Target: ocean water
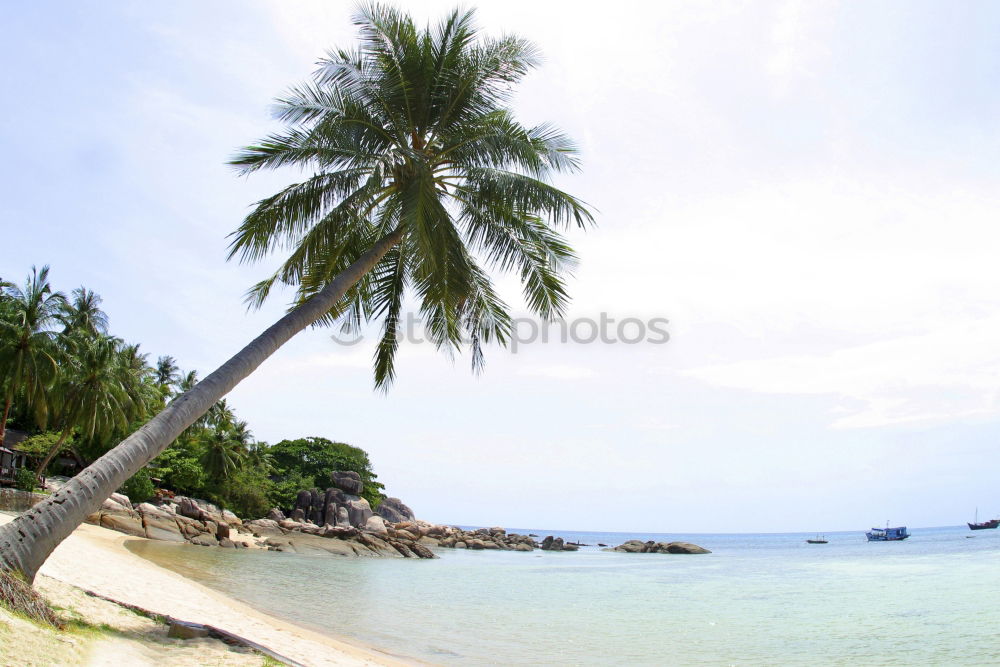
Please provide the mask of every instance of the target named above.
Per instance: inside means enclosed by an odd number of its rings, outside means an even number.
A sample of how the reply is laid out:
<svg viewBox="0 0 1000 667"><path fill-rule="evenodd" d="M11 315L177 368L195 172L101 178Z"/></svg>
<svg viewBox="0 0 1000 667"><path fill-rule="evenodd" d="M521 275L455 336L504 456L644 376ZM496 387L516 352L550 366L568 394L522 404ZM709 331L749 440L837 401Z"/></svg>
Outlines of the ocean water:
<svg viewBox="0 0 1000 667"><path fill-rule="evenodd" d="M808 545L808 534L633 534L514 529L510 532L551 534L586 543L616 545L628 539L685 540L713 550L709 555L622 554L587 546L574 553L439 550L440 560L347 559L268 552L235 551L155 542L131 542L133 552L266 612L331 635L370 644L404 656L444 665L514 664L761 665L1000 665L1000 641L994 636L1000 624L1000 530L971 532L965 527L911 529L913 536L904 542L867 543L862 532L827 534L828 545Z"/></svg>

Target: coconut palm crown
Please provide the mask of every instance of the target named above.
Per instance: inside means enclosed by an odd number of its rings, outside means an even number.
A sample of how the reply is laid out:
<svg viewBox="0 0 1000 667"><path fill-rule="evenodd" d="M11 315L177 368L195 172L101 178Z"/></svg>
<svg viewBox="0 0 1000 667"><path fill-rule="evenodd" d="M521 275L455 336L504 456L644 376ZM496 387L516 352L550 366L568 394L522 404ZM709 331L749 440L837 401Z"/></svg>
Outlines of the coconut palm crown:
<svg viewBox="0 0 1000 667"><path fill-rule="evenodd" d="M230 256L252 262L279 250L288 254L276 272L250 289L248 302L260 306L277 283L295 287L297 305L316 293L382 237L399 240L323 319L352 329L373 318L382 318L382 337L375 354L375 384L381 387L392 381L400 314L407 291L415 295L432 341L450 350L469 340L474 368L482 364L482 342L506 342L511 328L508 308L496 293L485 267L519 272L528 306L545 319L561 314L568 299L561 274L575 262L574 253L553 227L590 224L592 217L583 203L548 182L551 173L577 169L576 149L566 136L549 125L523 127L506 106L515 85L538 61L534 46L517 37L480 38L473 23L474 11L454 11L437 27L418 30L411 18L392 8L372 6L361 9L355 19L362 39L358 49L332 51L319 64L312 81L290 90L276 105L276 115L288 128L240 151L231 162L244 174L260 169L296 166L314 173L259 202L233 236Z"/></svg>

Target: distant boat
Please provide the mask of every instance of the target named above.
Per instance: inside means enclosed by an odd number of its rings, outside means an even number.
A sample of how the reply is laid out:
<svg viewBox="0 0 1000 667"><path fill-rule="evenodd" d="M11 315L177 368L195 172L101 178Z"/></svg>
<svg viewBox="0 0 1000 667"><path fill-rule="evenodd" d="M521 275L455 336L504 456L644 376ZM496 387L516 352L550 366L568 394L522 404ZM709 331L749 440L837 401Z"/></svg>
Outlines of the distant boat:
<svg viewBox="0 0 1000 667"><path fill-rule="evenodd" d="M811 539L807 539L806 542L810 544L827 544L828 540L823 536L817 534L816 538Z"/></svg>
<svg viewBox="0 0 1000 667"><path fill-rule="evenodd" d="M866 535L868 541L899 541L907 539L909 535L905 526L895 527L889 527L887 522L886 528L881 528L873 527Z"/></svg>
<svg viewBox="0 0 1000 667"><path fill-rule="evenodd" d="M975 513L975 518L973 523L967 523L970 530L996 529L1000 524L1000 517L983 522L978 522L978 507Z"/></svg>

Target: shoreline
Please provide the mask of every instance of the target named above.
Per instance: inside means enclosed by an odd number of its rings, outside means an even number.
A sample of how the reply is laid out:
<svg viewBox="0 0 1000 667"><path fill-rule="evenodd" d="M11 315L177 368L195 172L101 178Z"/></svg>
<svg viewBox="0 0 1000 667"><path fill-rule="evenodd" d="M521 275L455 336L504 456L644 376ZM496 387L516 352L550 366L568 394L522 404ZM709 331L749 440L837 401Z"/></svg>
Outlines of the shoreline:
<svg viewBox="0 0 1000 667"><path fill-rule="evenodd" d="M422 664L418 661L343 639L338 639L272 616L132 553L125 545L126 540L142 541L147 540L84 523L55 550L40 570L39 574L126 605L133 605L157 614L185 621L214 626L259 644L289 659L306 665L321 667L332 665L391 667ZM0 513L0 526L12 520L14 515Z"/></svg>

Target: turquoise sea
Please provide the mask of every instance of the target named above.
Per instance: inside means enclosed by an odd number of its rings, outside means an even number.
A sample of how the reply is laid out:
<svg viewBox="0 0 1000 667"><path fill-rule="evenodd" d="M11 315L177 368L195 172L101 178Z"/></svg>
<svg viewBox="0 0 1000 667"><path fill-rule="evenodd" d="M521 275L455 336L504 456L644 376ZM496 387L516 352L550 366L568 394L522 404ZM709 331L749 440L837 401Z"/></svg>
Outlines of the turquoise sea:
<svg viewBox="0 0 1000 667"><path fill-rule="evenodd" d="M266 612L331 635L383 648L397 654L443 665L510 664L771 665L1000 665L1000 530L972 532L964 527L909 528L913 536L904 542L866 543L863 532L827 533L828 545L808 545L809 534L643 534L514 529L510 532L551 534L586 543L616 545L628 539L685 540L713 550L711 555L622 554L586 547L575 553L440 550L437 560L351 559L215 549L155 542L130 542L132 551Z"/></svg>

